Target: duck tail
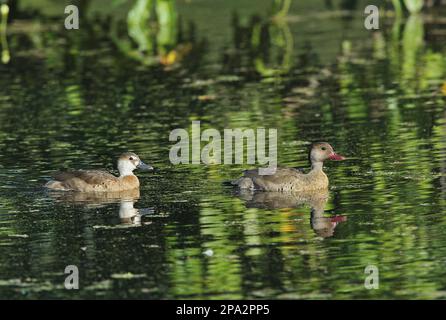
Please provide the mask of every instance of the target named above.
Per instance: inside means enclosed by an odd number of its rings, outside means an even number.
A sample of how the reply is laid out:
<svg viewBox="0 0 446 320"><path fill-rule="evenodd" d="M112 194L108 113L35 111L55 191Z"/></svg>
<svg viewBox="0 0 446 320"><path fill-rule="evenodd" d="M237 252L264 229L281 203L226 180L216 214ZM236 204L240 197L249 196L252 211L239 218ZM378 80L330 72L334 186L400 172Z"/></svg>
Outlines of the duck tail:
<svg viewBox="0 0 446 320"><path fill-rule="evenodd" d="M68 190L64 185L62 182L55 180L50 180L43 186L46 188L54 190Z"/></svg>
<svg viewBox="0 0 446 320"><path fill-rule="evenodd" d="M245 177L241 177L241 178L231 181L231 184L235 186L237 186L241 189L254 189L254 184L251 178Z"/></svg>
<svg viewBox="0 0 446 320"><path fill-rule="evenodd" d="M233 182L235 181L223 181L222 184L224 186L233 186L234 185Z"/></svg>

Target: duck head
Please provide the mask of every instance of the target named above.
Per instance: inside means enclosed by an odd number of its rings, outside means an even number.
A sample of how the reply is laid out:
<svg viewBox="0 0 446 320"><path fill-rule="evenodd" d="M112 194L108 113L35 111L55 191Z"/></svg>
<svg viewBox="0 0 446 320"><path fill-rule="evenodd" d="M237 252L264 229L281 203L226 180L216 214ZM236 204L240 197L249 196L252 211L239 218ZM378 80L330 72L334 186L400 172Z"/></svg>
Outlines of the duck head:
<svg viewBox="0 0 446 320"><path fill-rule="evenodd" d="M118 159L118 163L117 165L120 175L120 176L133 175L133 170L138 169L144 170L145 171L149 170L153 170L153 167L144 163L142 160L140 160L139 156L134 153L130 152L125 152L127 153L123 153Z"/></svg>
<svg viewBox="0 0 446 320"><path fill-rule="evenodd" d="M345 160L345 157L342 156L334 152L334 151L333 147L329 144L325 142L317 142L312 144L309 157L311 163L313 167L316 166L322 166L323 162L326 160L334 160L336 161Z"/></svg>

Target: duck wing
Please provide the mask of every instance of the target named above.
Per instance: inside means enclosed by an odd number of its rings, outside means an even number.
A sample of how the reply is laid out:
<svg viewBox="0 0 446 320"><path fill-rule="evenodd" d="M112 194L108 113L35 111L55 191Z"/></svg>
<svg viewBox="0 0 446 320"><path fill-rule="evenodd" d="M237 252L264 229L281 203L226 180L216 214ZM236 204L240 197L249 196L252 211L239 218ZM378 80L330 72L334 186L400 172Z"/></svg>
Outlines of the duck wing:
<svg viewBox="0 0 446 320"><path fill-rule="evenodd" d="M54 179L61 182L67 182L73 179L79 179L83 181L88 184L93 185L100 184L106 181L117 181L118 178L111 174L105 171L97 170L76 170L74 171L60 172L54 175Z"/></svg>
<svg viewBox="0 0 446 320"><path fill-rule="evenodd" d="M275 173L271 175L260 175L257 169L245 171L243 178L248 178L252 181L254 189L257 189L271 191L281 191L285 188L291 187L292 182L303 177L303 172L297 169L293 168L277 168Z"/></svg>
<svg viewBox="0 0 446 320"><path fill-rule="evenodd" d="M302 175L303 173L304 172L299 169L295 168L277 168L275 173L271 175L260 175L258 169L246 170L242 173L244 177L253 178L259 178L259 177L267 179L282 179L289 176L294 177Z"/></svg>

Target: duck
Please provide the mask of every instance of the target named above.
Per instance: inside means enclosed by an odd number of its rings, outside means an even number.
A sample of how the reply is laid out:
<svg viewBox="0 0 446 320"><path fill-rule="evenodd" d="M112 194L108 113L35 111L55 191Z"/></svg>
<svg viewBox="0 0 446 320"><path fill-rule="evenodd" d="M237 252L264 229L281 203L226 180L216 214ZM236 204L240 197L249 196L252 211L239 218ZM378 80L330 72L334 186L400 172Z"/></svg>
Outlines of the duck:
<svg viewBox="0 0 446 320"><path fill-rule="evenodd" d="M143 217L154 213L154 208L135 208L134 205L140 199L140 192L139 187L135 189L127 190L116 192L50 192L49 195L57 204L65 204L78 206L84 208L92 209L109 208L111 204L119 204L119 209L118 213L120 220L120 224L124 225L141 226Z"/></svg>
<svg viewBox="0 0 446 320"><path fill-rule="evenodd" d="M118 204L124 201L130 201L137 202L140 198L140 188L136 188L132 189L119 191L99 192L48 192L49 197L57 203L62 204L75 205L79 205L86 208L94 209L107 207L112 204Z"/></svg>
<svg viewBox="0 0 446 320"><path fill-rule="evenodd" d="M330 217L324 216L324 209L317 206L311 207L311 214L310 219L311 227L317 236L324 238L331 237L334 235L335 229L338 225L340 223L347 221L347 216L343 215L337 215Z"/></svg>
<svg viewBox="0 0 446 320"><path fill-rule="evenodd" d="M135 201L129 200L121 200L119 210L119 216L121 224L124 225L141 226L143 221L142 222L142 218L155 212L153 208L139 208L141 209L134 208Z"/></svg>
<svg viewBox="0 0 446 320"><path fill-rule="evenodd" d="M118 157L117 166L119 173L119 177L117 177L108 172L99 170L79 170L60 172L54 175L52 180L48 181L44 186L49 189L53 190L64 191L95 192L120 192L139 188L140 184L138 179L133 172L135 169L146 170L153 170L153 167L144 163L139 157L139 156L132 152L125 152Z"/></svg>
<svg viewBox="0 0 446 320"><path fill-rule="evenodd" d="M311 170L306 174L300 170L295 168L277 168L273 174L269 175L260 175L258 169L247 170L243 172L243 176L231 182L231 184L241 189L245 189L267 191L277 191L275 192L290 191L295 192L320 190L328 188L329 182L327 175L323 171L323 163L327 160L341 161L347 159L343 156L337 154L329 143L325 142L316 142L311 144L309 155L309 160L311 164Z"/></svg>
<svg viewBox="0 0 446 320"><path fill-rule="evenodd" d="M325 208L329 198L329 193L328 189L299 192L269 192L255 191L246 189L242 189L236 194L240 199L244 201L247 208L253 208L273 210L282 209L288 209L304 207L310 207L310 221L311 227L317 236L325 238L333 236L336 226L340 223L347 221L347 216L343 215L325 216Z"/></svg>

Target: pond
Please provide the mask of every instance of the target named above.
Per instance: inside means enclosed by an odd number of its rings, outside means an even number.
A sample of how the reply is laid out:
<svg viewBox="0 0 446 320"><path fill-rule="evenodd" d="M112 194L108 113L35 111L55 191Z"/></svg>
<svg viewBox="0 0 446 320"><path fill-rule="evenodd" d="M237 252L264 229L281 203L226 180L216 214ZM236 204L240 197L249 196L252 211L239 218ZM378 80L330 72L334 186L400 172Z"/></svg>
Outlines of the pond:
<svg viewBox="0 0 446 320"><path fill-rule="evenodd" d="M80 30L64 30L64 5L43 1L15 1L1 43L0 90L0 297L4 299L65 298L226 299L316 299L401 298L446 299L446 23L443 8L399 18L389 14L381 18L379 31L363 28L365 1L332 1L292 2L286 17L273 17L272 1L229 0L160 2L158 8L159 28L150 28L154 12L146 9L153 1L85 1L80 8ZM278 133L278 162L284 166L308 168L308 147L312 141L327 141L348 160L326 163L325 171L330 179L330 190L314 195L240 194L227 184L253 165L197 164L172 164L169 160L169 132L180 127L189 131L193 121L200 121L202 128L276 128ZM62 169L104 169L117 173L115 164L118 154L131 150L156 169L151 172L138 172L141 190L118 196L49 192L42 187L55 171ZM79 269L79 290L65 290L65 267L72 265ZM379 289L367 289L364 285L367 266L379 269Z"/></svg>

